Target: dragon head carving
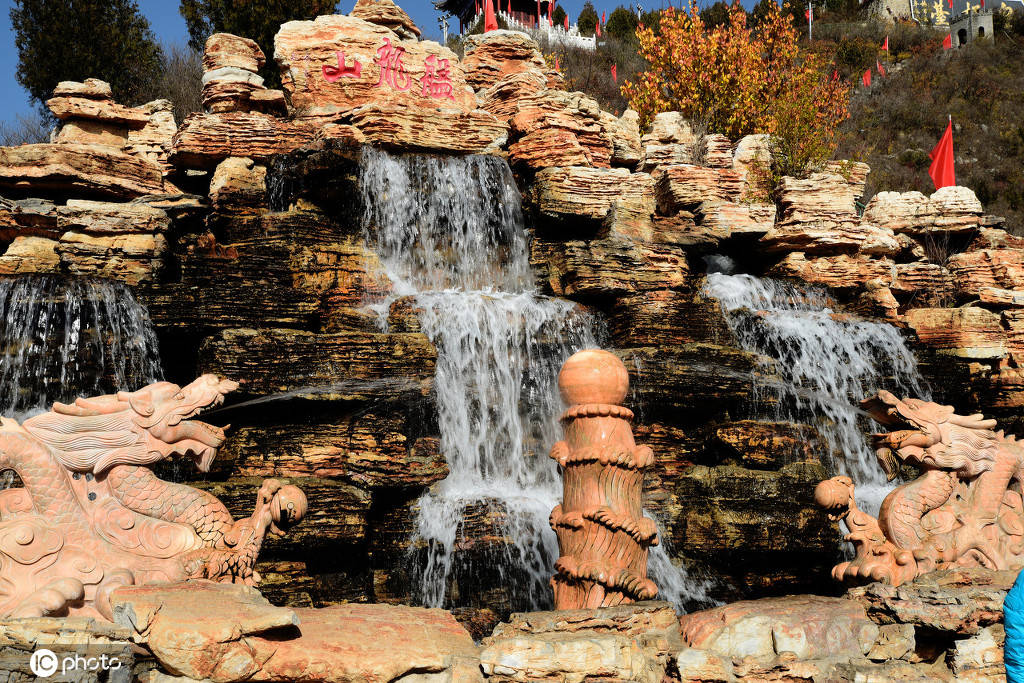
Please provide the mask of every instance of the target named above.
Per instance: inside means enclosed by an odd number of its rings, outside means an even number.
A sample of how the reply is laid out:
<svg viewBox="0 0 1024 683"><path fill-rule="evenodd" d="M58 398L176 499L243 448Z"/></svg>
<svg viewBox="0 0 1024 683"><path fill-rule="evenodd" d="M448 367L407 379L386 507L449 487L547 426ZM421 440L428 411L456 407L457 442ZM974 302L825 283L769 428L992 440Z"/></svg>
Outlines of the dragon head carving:
<svg viewBox="0 0 1024 683"><path fill-rule="evenodd" d="M981 414L967 416L957 415L952 407L912 398L900 399L888 391L881 390L876 395L861 401L861 407L877 421L892 431L872 435L876 454L882 467L891 482L897 475L899 461L924 470L936 469L954 471L964 478L974 477L992 468L998 444L995 432L996 420L985 420Z"/></svg>
<svg viewBox="0 0 1024 683"><path fill-rule="evenodd" d="M100 473L117 464L144 465L175 456L191 457L201 471L207 471L225 437L225 429L192 419L204 410L223 403L226 394L238 387L236 382L207 373L184 387L168 382L158 382L133 392L123 392L91 398L81 398L70 404L55 403L51 411L26 420L23 427L54 451L55 457L70 470Z"/></svg>

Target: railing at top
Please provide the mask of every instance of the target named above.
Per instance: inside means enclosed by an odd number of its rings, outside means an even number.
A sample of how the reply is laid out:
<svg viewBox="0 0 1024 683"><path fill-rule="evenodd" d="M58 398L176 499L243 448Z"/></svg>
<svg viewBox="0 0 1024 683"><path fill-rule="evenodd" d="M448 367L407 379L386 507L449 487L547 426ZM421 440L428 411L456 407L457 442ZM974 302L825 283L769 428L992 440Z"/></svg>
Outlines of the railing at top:
<svg viewBox="0 0 1024 683"><path fill-rule="evenodd" d="M545 15L537 26L536 16L525 12L512 12L498 11L496 15L503 19L510 30L517 30L527 33L536 38L543 36L550 44L558 44L592 51L596 50L597 40L595 36L585 36L581 35L577 26L571 26L567 32L562 25L549 26ZM474 25L480 18L484 12L479 12L474 18L470 25Z"/></svg>

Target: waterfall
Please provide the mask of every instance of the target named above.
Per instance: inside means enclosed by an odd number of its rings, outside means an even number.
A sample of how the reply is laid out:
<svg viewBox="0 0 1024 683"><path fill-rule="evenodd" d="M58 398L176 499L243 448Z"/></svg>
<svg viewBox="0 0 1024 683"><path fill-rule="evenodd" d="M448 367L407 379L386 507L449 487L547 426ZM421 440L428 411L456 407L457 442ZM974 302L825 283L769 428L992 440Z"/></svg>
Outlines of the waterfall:
<svg viewBox="0 0 1024 683"><path fill-rule="evenodd" d="M775 419L798 422L811 420L823 440L823 452L837 455L834 464L826 454L826 464L855 481L860 507L874 515L890 488L870 446L858 401L883 387L901 396L930 398L913 355L896 328L885 323L856 320L833 311L834 304L821 289L741 274L730 274L732 263L721 256L708 258L709 271L705 293L719 301L742 348L774 359L773 368L782 381L757 387L762 394L774 399Z"/></svg>
<svg viewBox="0 0 1024 683"><path fill-rule="evenodd" d="M54 401L69 402L80 396L92 396L122 390L133 390L162 378L157 340L146 310L135 298L130 288L118 282L39 275L0 280L0 415L20 419L44 409Z"/></svg>
<svg viewBox="0 0 1024 683"><path fill-rule="evenodd" d="M498 539L498 558L490 558L486 571L498 574L510 593L513 609L538 609L551 606L550 578L558 555L557 540L548 523L550 511L561 498L561 479L547 451L562 436L558 418L563 408L557 387L557 375L563 362L575 351L596 346L594 319L570 302L538 295L530 269L528 243L518 189L505 161L489 156L443 157L392 154L364 147L361 166L361 187L366 235L394 284L394 296L414 296L422 329L438 349L434 389L441 446L451 474L419 499L412 546L426 545L426 559L417 566L417 598L428 607L451 604L450 586L462 575L470 577L483 568L455 566L454 549L490 541L468 536L468 517L496 520L486 534ZM374 304L384 324L391 300ZM666 555L658 569L673 568Z"/></svg>

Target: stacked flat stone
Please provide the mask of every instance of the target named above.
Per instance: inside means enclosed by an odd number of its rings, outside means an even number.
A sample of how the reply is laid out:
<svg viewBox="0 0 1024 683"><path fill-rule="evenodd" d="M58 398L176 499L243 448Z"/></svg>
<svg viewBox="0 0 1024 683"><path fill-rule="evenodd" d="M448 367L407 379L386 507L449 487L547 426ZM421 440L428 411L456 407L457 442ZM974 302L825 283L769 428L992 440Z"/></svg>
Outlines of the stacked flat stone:
<svg viewBox="0 0 1024 683"><path fill-rule="evenodd" d="M205 71L202 79L203 87L202 95L204 108L210 113L241 112L256 111L283 116L288 113L283 91L265 88L263 78L258 72L265 64L266 58L258 44L252 40L225 33L218 33L210 36L205 45L203 61Z"/></svg>

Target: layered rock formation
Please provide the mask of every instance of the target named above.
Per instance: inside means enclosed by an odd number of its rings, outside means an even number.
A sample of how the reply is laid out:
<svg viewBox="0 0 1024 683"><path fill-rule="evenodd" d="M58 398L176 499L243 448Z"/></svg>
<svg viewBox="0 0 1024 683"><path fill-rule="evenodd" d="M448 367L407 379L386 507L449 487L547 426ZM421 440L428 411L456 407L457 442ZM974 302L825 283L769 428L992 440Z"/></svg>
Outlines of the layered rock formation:
<svg viewBox="0 0 1024 683"><path fill-rule="evenodd" d="M543 293L572 300L607 320L609 343L630 371L637 443L652 447L656 458L645 479L645 508L658 516L674 559L715 578L713 596L732 599L831 587L828 569L840 559L840 535L813 502L813 485L830 474L805 425L784 423L751 409L756 379L772 379L763 358L739 348L717 303L703 295L705 255L729 254L748 272L823 286L846 313L898 324L918 350L923 372L936 378L936 400L996 415L1012 431L1018 427L1024 388L1019 362L1024 351L1024 241L1009 234L965 188L946 188L932 195L880 193L861 211L866 167L838 162L807 178L784 178L778 202L768 200L756 168L768 150L762 137L730 142L717 135L697 135L678 113L661 114L642 132L634 112L613 116L584 94L566 92L524 35L500 30L473 39L462 62L445 47L417 39L414 25L382 2L360 2L358 12L283 25L272 56L282 72L282 93L265 89L254 74L266 58L249 39L211 36L205 57L204 112L191 115L175 133L163 104L121 108L101 83L61 84L52 105L64 124L54 143L0 149L0 275L45 272L108 277L129 283L147 305L160 336L166 377L177 382L211 370L238 378L241 407L224 412L235 429L206 480L186 469L167 473L216 492L237 516L253 477L275 476L310 493L311 513L293 538L269 541L257 569L273 602L299 606L410 601L407 564L419 549L408 547L418 495L447 474L431 394L437 356L408 300L394 302L385 333L364 305L393 289L364 231L358 187L360 143L437 154L493 153L507 158L524 197L533 271ZM452 605L507 615L510 588L495 577L481 577L486 589L460 591ZM510 540L490 533L494 511L477 510L466 519L467 533L481 540L458 547L456 558L507 549Z"/></svg>

